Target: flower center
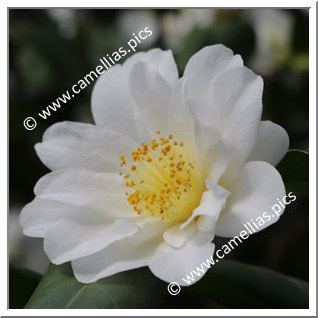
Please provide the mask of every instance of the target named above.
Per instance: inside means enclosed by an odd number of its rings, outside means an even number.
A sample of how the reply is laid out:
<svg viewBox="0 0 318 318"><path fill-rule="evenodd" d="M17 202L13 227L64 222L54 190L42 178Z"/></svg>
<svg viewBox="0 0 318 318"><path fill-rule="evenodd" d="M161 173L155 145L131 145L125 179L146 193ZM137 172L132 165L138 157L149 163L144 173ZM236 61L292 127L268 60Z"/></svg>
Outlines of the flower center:
<svg viewBox="0 0 318 318"><path fill-rule="evenodd" d="M205 188L204 180L201 176L201 171L195 161L195 155L191 148L185 146L184 141L176 139L173 135L169 135L168 138L160 137L160 131L157 131L158 138L152 140L150 144L142 143L141 146L131 153L131 157L127 161L124 155L120 155L122 171L120 173L126 180L126 187L128 188L126 194L127 200L137 214L141 214L147 217L160 217L164 222L180 221L184 221L188 219L192 213L193 209L199 205L202 194Z"/></svg>

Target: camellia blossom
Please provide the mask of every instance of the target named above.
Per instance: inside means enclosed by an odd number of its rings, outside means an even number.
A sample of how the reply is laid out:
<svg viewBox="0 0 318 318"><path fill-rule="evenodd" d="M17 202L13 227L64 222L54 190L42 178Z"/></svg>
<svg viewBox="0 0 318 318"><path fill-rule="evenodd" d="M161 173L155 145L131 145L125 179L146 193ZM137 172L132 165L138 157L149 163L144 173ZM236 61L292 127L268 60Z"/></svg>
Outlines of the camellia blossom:
<svg viewBox="0 0 318 318"><path fill-rule="evenodd" d="M96 82L92 95L92 112L96 125L72 122L62 122L53 125L45 132L41 143L36 144L35 149L42 162L53 171L40 179L34 189L35 199L24 207L20 220L25 235L44 238L44 249L53 264L59 264L70 261L76 278L82 283L90 283L120 272L147 265L154 275L167 282L177 282L181 285L186 285L181 279L213 254L214 248L212 241L215 235L223 237L235 237L244 229L244 223L259 216L286 194L281 176L274 167L286 154L289 144L288 135L283 128L269 121L261 122L263 79L244 66L241 57L222 45L214 45L203 48L190 59L185 69L183 77L179 78L177 68L171 52L158 49L137 53L131 57L122 65L116 65L104 73ZM262 229L277 221L273 217Z"/></svg>

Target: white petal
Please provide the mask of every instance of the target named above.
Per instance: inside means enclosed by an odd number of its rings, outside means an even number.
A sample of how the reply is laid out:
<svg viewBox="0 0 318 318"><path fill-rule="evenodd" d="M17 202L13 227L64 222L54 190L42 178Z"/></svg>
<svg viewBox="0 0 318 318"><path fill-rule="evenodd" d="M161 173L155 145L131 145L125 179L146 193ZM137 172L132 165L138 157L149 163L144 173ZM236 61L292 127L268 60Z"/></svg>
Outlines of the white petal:
<svg viewBox="0 0 318 318"><path fill-rule="evenodd" d="M231 159L228 170L223 178L223 184L230 185L239 170L246 161L257 141L259 125L262 109L262 101L263 81L261 77L257 76L251 71L243 66L238 68L233 68L225 72L217 78L211 88L211 106L215 111L213 119L218 123L224 143L232 150Z"/></svg>
<svg viewBox="0 0 318 318"><path fill-rule="evenodd" d="M81 282L86 283L90 283L117 273L147 265L157 246L162 240L162 234L166 226L163 222L150 221L146 221L140 225L139 223L140 230L134 235L126 239L118 241L99 252L89 256L78 259L72 261L72 266L75 277Z"/></svg>
<svg viewBox="0 0 318 318"><path fill-rule="evenodd" d="M54 224L61 218L66 216L74 212L78 212L79 208L74 206L54 201L35 198L33 201L24 206L21 212L20 217L20 224L23 229L23 233L28 236L37 237L44 237L46 232L51 229ZM87 208L85 212L91 214L95 211L90 211Z"/></svg>
<svg viewBox="0 0 318 318"><path fill-rule="evenodd" d="M128 71L122 65L115 65L104 73L97 81L93 89L91 98L92 112L95 123L99 126L103 126L130 136L138 141L139 137L136 127L133 115L134 113L134 105L128 87Z"/></svg>
<svg viewBox="0 0 318 318"><path fill-rule="evenodd" d="M128 218L131 220L138 217L125 203L125 197L121 195L121 192L116 193L116 187L114 182L117 176L113 179L109 178L109 189L105 188L98 197L95 191L91 192L93 188L89 189L88 184L81 190L81 184L78 184L79 189L71 189L72 184L59 189L59 185L63 186L61 179L69 177L71 180L75 173L74 171L68 171L66 174L62 171L49 174L40 179L35 188L35 192L39 194L35 199L23 208L20 217L20 222L25 235L37 237L44 237L47 232L54 227L56 222L63 218L69 218L73 220L84 222L88 225L108 225L118 218ZM97 205L99 196L101 196L99 200L103 200L104 204ZM68 193L64 193L60 197L58 193L63 191ZM77 200L77 196L83 198ZM83 190L88 190L83 194Z"/></svg>
<svg viewBox="0 0 318 318"><path fill-rule="evenodd" d="M149 267L153 274L159 278L167 282L175 282L182 286L189 285L183 280L193 269L194 271L198 265L200 267L201 263L210 258L214 252L214 244L211 243L211 237L207 233L197 232L197 234L181 248L175 248L165 242L160 244L149 263ZM200 279L205 273L207 269L203 267L204 273L202 273Z"/></svg>
<svg viewBox="0 0 318 318"><path fill-rule="evenodd" d="M196 230L195 222L192 222L190 225L183 229L180 229L180 225L179 224L172 227L163 233L163 237L166 243L176 248L180 248L191 239L194 234L195 234Z"/></svg>
<svg viewBox="0 0 318 318"><path fill-rule="evenodd" d="M233 56L232 51L222 46L212 46L200 51L194 59L196 61L184 76L186 81L185 100L193 115L197 119L196 128L196 143L201 148L207 149L221 139L231 151L231 160L229 164L229 168L221 181L228 186L232 183L241 167L246 161L256 143L257 139L260 118L262 110L262 100L263 82L261 78L245 67L242 66L242 62L240 58ZM203 138L197 136L205 136L206 141L202 143Z"/></svg>
<svg viewBox="0 0 318 318"><path fill-rule="evenodd" d="M58 232L58 228L62 224L64 219L68 219L71 222L82 223L89 227L92 226L101 226L106 227L120 217L125 217L131 221L135 221L141 217L136 216L133 211L125 210L123 213L119 208L118 212L115 205L111 208L109 207L99 210L94 208L94 206L77 206L63 202L36 197L33 201L26 205L22 210L20 217L20 223L23 229L23 233L28 236L37 237L45 237L48 232L52 230Z"/></svg>
<svg viewBox="0 0 318 318"><path fill-rule="evenodd" d="M169 116L168 111L170 105L172 101L172 87L160 74L155 66L145 62L137 62L131 70L129 81L129 87L135 103L135 119L138 124L137 127L140 136L150 136L150 138L154 136L156 131L167 132L167 117Z"/></svg>
<svg viewBox="0 0 318 318"><path fill-rule="evenodd" d="M136 63L143 61L150 65L154 66L162 78L172 84L178 77L177 69L171 51L162 51L157 48L146 53L136 53L131 57L122 65L117 65L108 70L97 80L92 93L92 111L94 119L97 125L101 125L114 130L122 132L137 140L140 140L139 135L134 117L134 111L135 105L129 87L130 72Z"/></svg>
<svg viewBox="0 0 318 318"><path fill-rule="evenodd" d="M222 45L219 44L206 47L201 50L191 57L185 68L184 75L186 82L186 97L192 112L197 115L200 120L211 117L212 113L207 104L208 98L209 98L208 93L212 83L221 73L230 68L243 65L242 58L238 55L234 56L231 50Z"/></svg>
<svg viewBox="0 0 318 318"><path fill-rule="evenodd" d="M211 162L210 173L208 179L215 184L217 184L224 173L227 169L229 165L231 158L231 149L227 146L220 139L217 144L217 147L211 147L210 152L210 157L209 155Z"/></svg>
<svg viewBox="0 0 318 318"><path fill-rule="evenodd" d="M198 223L199 229L202 231L210 232L214 235L215 234L214 229L218 218L220 213L224 206L227 198L229 196L230 192L220 186L215 184L208 180L207 179L206 184L208 190L203 193L200 204L193 212L190 218L184 223L179 227L182 229L188 225L192 220L198 216L204 216L209 217L205 220L209 220L208 226L206 226L206 222L202 222Z"/></svg>
<svg viewBox="0 0 318 318"><path fill-rule="evenodd" d="M195 146L197 153L197 157L200 158L201 165L207 174L207 178L213 182L213 183L217 184L222 176L228 168L231 159L232 151L222 140L220 136L211 129L208 135L207 134L208 129L206 129L201 125L196 125L195 136L196 141Z"/></svg>
<svg viewBox="0 0 318 318"><path fill-rule="evenodd" d="M213 120L219 123L220 127L234 130L238 128L239 123L248 125L250 116L258 118L262 109L255 110L251 107L254 103L261 100L263 89L263 79L247 68L243 66L241 67L236 67L225 71L216 78L213 83L211 83L209 94L210 94L210 106L213 111L213 118L204 117L201 121L208 124ZM257 112L258 116L249 113L250 111ZM237 126L233 127L229 124L234 122Z"/></svg>
<svg viewBox="0 0 318 318"><path fill-rule="evenodd" d="M276 199L282 199L285 194L284 184L280 175L276 169L266 162L254 161L248 161L245 165L231 190L231 194L224 209L220 215L216 227L216 235L224 237L233 237L239 234L243 230L245 230L244 224L252 219L255 221L257 217L262 217L263 212L267 212L271 217L259 230L263 229L277 221L278 217L272 212L271 207L278 202Z"/></svg>
<svg viewBox="0 0 318 318"><path fill-rule="evenodd" d="M184 101L184 88L185 84L183 79L180 79L174 87L173 85L173 94L172 99L171 106L168 111L167 122L168 132L181 139L190 147L194 142L193 135L194 137L194 119L189 109Z"/></svg>
<svg viewBox="0 0 318 318"><path fill-rule="evenodd" d="M71 122L62 122L53 125L47 129L43 136L43 141L35 146L36 151L41 160L49 169L54 170L68 168L80 168L102 172L118 172L120 161L119 156L123 153L135 149L137 145L131 138L120 133L90 124Z"/></svg>
<svg viewBox="0 0 318 318"><path fill-rule="evenodd" d="M95 253L115 242L136 233L138 229L137 225L126 220L120 219L117 220L112 224L107 225L89 224L72 219L64 218L54 224L54 226L45 234L44 241L44 249L51 261L55 264L61 264L68 261Z"/></svg>
<svg viewBox="0 0 318 318"><path fill-rule="evenodd" d="M136 63L141 62L146 62L156 68L161 76L168 82L171 84L175 83L179 76L177 67L171 50L164 51L160 49L157 48L149 50L148 52L140 52L136 53L132 56L124 63L125 67L126 67L131 69Z"/></svg>
<svg viewBox="0 0 318 318"><path fill-rule="evenodd" d="M60 170L49 173L40 179L36 185L34 191L38 198L60 202L79 207L85 207L89 210L95 210L103 212L105 219L122 218L127 218L135 216L125 197L125 191L123 178L116 174L100 173L96 173L89 171L73 169L75 170Z"/></svg>
<svg viewBox="0 0 318 318"><path fill-rule="evenodd" d="M259 135L257 143L249 157L249 161L265 161L275 166L280 162L287 152L289 147L289 138L287 133L285 129L278 125L270 121L262 121L259 128Z"/></svg>
<svg viewBox="0 0 318 318"><path fill-rule="evenodd" d="M216 124L210 123L212 124L208 126L201 124L195 117L194 122L194 141L196 153L198 158L200 158L201 164L205 169L207 171L211 171L212 165L217 158L220 154L221 147L219 146L223 143L221 139L221 134L219 128Z"/></svg>

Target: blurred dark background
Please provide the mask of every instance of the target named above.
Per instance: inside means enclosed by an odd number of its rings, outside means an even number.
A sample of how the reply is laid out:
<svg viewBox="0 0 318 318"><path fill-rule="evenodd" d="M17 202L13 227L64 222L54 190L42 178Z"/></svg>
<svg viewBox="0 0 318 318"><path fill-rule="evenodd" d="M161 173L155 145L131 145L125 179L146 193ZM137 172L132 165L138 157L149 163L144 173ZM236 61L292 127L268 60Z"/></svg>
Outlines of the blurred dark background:
<svg viewBox="0 0 318 318"><path fill-rule="evenodd" d="M286 129L290 137L290 148L308 149L309 80L308 73L309 68L308 57L309 33L308 10L302 9L285 10L281 9L201 9L146 10L29 9L10 9L9 14L9 81L10 85L9 128L9 237L10 261L41 273L45 272L48 262L42 247L42 240L27 238L22 235L18 220L19 212L24 205L33 199L33 188L38 179L49 171L35 155L34 144L40 141L44 130L55 122L66 120L92 122L90 110L90 98L93 85L88 87L48 119L40 121L34 131L27 131L23 126L23 120L30 115L36 117L38 113L99 64L99 58L116 50L131 38L133 33L149 26L153 33L138 49L144 51L154 47L172 49L181 75L188 60L194 53L207 45L222 43L243 57L245 64L263 77L265 84L263 99L264 108L263 117L279 124ZM278 223L251 237L233 251L227 258L267 267L292 276L307 280L309 271L308 264L308 198L299 195L294 203L288 207ZM216 239L217 248L221 244L227 240Z"/></svg>

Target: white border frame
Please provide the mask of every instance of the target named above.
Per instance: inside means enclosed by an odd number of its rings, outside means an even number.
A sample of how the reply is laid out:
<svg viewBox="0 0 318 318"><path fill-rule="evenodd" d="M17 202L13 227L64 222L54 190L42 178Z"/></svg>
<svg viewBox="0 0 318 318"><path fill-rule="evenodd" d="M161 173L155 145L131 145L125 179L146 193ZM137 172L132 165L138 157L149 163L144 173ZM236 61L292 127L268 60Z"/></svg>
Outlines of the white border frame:
<svg viewBox="0 0 318 318"><path fill-rule="evenodd" d="M1 316L74 316L103 316L108 315L118 316L122 315L137 316L159 316L163 315L182 316L205 316L209 315L220 316L316 316L316 132L316 5L316 1L297 1L293 0L261 1L238 1L214 0L213 7L228 8L239 6L239 8L270 7L285 8L310 8L309 13L309 53L310 69L309 76L310 80L309 87L309 128L310 136L309 140L310 158L310 187L309 206L310 216L309 229L310 233L309 240L309 270L310 276L309 293L309 309L279 309L175 309L66 309L7 309L7 293L8 271L7 260L0 262L1 285L0 312ZM40 8L44 5L48 7L105 8L105 1L93 0L87 2L79 0L48 0L44 3L38 0L31 0L27 2L22 0L6 0L1 6L0 16L1 30L1 43L8 43L8 8L23 7L28 3L28 8ZM3 146L8 144L8 118L7 109L3 106L8 104L8 85L7 76L8 46L0 51L2 70L2 96L5 96L5 102L0 109L2 121L0 138ZM153 2L149 2L137 0L134 4L134 8L142 7L148 9L150 4L153 8L202 7L208 7L213 2L199 0L194 2L189 0L179 1L164 0ZM2 220L0 228L2 255L6 255L7 247L7 218L5 212L7 208L8 201L7 197L8 191L7 181L2 177L1 184L1 202ZM127 1L107 3L107 8L124 7L131 8L131 3ZM7 157L2 155L1 158L2 176L7 175Z"/></svg>

